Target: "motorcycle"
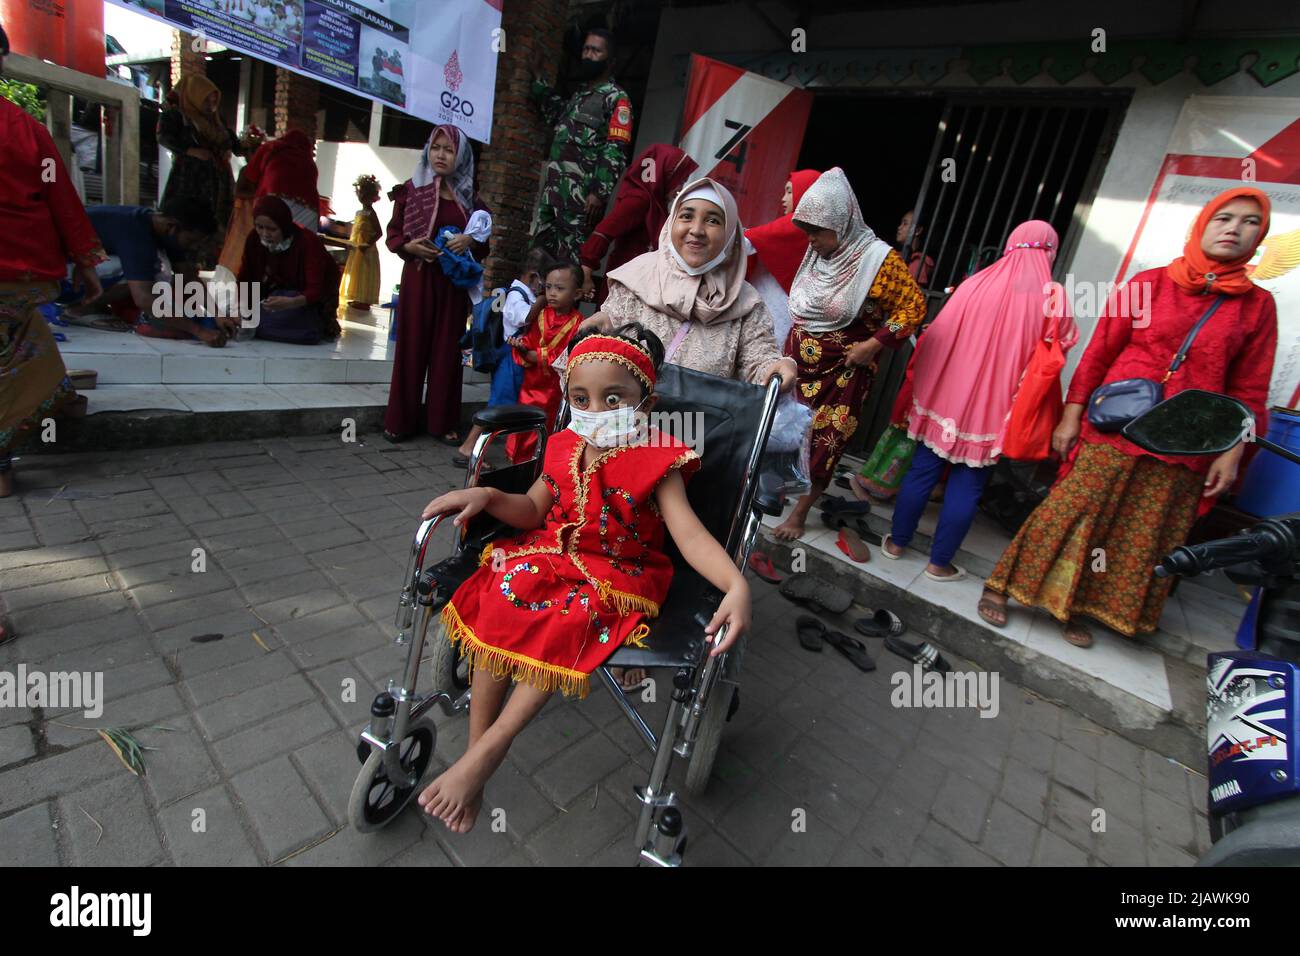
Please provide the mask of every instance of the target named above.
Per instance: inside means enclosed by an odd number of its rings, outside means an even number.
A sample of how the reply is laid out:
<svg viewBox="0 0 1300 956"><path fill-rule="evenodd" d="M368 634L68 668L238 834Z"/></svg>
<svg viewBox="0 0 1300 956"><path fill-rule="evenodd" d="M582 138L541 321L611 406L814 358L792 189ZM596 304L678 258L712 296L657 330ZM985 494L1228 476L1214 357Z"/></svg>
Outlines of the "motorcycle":
<svg viewBox="0 0 1300 956"><path fill-rule="evenodd" d="M1207 654L1207 806L1213 845L1198 866L1300 866L1300 734L1300 542L1300 514L1263 519L1237 536L1177 548L1161 560L1156 575L1190 577L1223 568L1230 581L1256 588L1238 635L1239 650ZM1166 456L1218 455L1245 439L1298 464L1300 455L1253 433L1254 418L1244 404L1226 396L1200 390L1186 390L1162 402L1125 426L1121 434L1144 450Z"/></svg>

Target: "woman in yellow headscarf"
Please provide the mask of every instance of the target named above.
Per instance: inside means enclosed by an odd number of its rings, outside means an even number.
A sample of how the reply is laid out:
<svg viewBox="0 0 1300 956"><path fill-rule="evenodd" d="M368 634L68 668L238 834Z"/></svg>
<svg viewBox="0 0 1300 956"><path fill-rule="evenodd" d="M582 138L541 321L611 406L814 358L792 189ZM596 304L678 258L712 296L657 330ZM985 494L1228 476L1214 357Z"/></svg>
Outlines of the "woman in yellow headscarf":
<svg viewBox="0 0 1300 956"><path fill-rule="evenodd" d="M173 153L172 166L160 202L164 206L174 197L182 196L206 203L211 209L219 226L218 231L196 256L200 267L212 266L233 206L234 181L230 166L230 155L243 153L236 135L222 121L218 112L221 94L215 84L202 74L185 74L175 85L160 116L157 129L158 142Z"/></svg>

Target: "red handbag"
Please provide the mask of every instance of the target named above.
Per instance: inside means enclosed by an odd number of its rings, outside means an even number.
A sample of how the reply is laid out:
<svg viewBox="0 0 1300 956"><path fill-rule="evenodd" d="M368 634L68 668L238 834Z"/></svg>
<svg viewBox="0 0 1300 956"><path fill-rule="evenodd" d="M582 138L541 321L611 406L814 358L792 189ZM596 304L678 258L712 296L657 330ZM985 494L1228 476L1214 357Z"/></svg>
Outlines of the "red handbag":
<svg viewBox="0 0 1300 956"><path fill-rule="evenodd" d="M1052 454L1051 437L1063 414L1063 401L1060 383L1060 374L1065 364L1064 353L1058 342L1058 319L1054 317L1048 335L1039 340L1023 376L1013 403L1001 454L1013 460L1034 461L1046 459Z"/></svg>

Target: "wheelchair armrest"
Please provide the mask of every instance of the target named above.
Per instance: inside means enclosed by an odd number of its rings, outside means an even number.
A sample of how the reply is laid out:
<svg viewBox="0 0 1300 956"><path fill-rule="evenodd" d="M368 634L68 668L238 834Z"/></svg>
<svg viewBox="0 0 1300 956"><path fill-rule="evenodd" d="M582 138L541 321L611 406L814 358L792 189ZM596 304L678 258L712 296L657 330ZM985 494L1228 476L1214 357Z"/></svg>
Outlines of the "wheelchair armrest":
<svg viewBox="0 0 1300 956"><path fill-rule="evenodd" d="M529 405L513 404L486 407L475 413L473 423L487 432L498 431L523 431L538 427L544 427L546 419L544 410Z"/></svg>

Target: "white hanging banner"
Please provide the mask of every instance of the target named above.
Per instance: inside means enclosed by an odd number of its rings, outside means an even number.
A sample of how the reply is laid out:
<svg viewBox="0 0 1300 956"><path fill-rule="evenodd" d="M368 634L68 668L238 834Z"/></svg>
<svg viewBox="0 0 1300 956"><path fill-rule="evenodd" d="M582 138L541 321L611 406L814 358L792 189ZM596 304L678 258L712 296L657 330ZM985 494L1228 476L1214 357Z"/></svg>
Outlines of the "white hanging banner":
<svg viewBox="0 0 1300 956"><path fill-rule="evenodd" d="M187 32L311 78L385 104L431 122L454 124L484 144L490 139L498 51L505 49L505 38L500 28L502 0L274 0L107 0L116 5L156 18Z"/></svg>

